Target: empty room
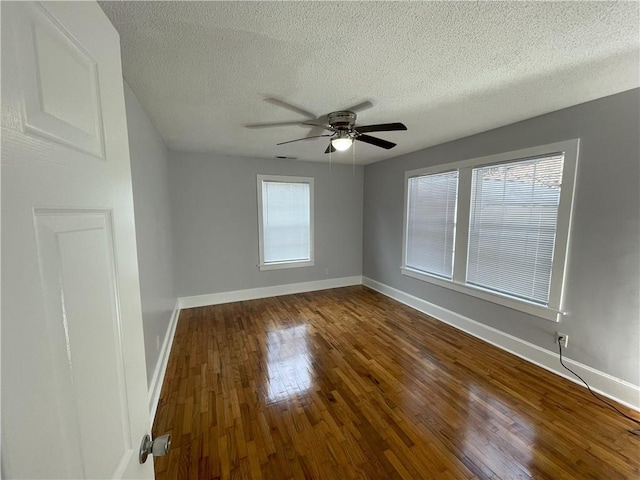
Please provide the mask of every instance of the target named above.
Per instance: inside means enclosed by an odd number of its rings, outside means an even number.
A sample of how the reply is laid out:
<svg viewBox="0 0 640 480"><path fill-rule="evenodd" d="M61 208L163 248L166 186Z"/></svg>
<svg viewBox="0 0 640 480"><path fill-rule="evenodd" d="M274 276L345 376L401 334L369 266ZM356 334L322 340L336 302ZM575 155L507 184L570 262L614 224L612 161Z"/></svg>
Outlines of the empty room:
<svg viewBox="0 0 640 480"><path fill-rule="evenodd" d="M434 1L119 1L1 2L1 12L1 479L277 480L640 479L640 2Z"/></svg>

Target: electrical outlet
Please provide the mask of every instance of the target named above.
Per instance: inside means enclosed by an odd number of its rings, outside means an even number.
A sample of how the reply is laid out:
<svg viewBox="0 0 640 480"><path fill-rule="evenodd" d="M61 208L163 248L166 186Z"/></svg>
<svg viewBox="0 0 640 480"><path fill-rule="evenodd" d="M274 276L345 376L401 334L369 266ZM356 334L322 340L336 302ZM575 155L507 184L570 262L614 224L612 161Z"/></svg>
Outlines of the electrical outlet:
<svg viewBox="0 0 640 480"><path fill-rule="evenodd" d="M567 348L568 346L568 334L567 334L560 332L556 332L556 344L560 342L562 346L562 347Z"/></svg>

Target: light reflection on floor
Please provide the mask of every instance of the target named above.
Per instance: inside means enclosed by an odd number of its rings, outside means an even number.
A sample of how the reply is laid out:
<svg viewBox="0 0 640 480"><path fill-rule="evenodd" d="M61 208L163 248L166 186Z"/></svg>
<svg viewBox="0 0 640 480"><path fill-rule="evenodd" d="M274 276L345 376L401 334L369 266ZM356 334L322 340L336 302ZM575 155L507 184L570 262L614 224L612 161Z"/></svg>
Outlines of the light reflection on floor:
<svg viewBox="0 0 640 480"><path fill-rule="evenodd" d="M491 459L490 466L493 471L514 478L528 478L532 475L531 466L534 459L533 453L536 449L536 428L524 417L520 415L506 404L477 385L471 384L468 388L468 408L469 416L468 427L464 428L463 449L467 455ZM490 420L500 416L506 420L501 424ZM511 427L496 429L496 425L509 425ZM486 423L481 420L487 419Z"/></svg>
<svg viewBox="0 0 640 480"><path fill-rule="evenodd" d="M311 369L311 355L308 348L307 339L307 324L294 327L268 332L267 343L267 396L269 402L277 402L305 392L311 387L312 380Z"/></svg>

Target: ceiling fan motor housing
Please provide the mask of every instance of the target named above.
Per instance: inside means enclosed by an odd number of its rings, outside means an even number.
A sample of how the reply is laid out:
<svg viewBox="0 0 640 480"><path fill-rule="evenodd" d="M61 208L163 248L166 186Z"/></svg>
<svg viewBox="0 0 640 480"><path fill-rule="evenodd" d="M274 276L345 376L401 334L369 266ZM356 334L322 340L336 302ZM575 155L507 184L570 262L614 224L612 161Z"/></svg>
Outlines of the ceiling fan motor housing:
<svg viewBox="0 0 640 480"><path fill-rule="evenodd" d="M336 111L338 112L333 112L328 115L328 123L335 129L341 131L348 131L352 130L355 124L356 119L356 115L354 112L346 111Z"/></svg>

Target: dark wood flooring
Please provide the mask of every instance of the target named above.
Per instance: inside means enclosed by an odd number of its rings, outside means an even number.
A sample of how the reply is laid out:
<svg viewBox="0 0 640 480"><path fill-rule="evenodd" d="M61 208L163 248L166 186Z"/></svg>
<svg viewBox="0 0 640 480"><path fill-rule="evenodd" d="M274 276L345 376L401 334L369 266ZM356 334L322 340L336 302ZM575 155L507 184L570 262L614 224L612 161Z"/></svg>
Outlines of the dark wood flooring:
<svg viewBox="0 0 640 480"><path fill-rule="evenodd" d="M468 479L640 479L640 438L626 432L634 425L597 403L583 388L394 301L363 286L351 287L185 310L181 313L153 429L154 435L172 433L172 448L168 456L154 459L157 479ZM622 411L640 416L621 406Z"/></svg>

